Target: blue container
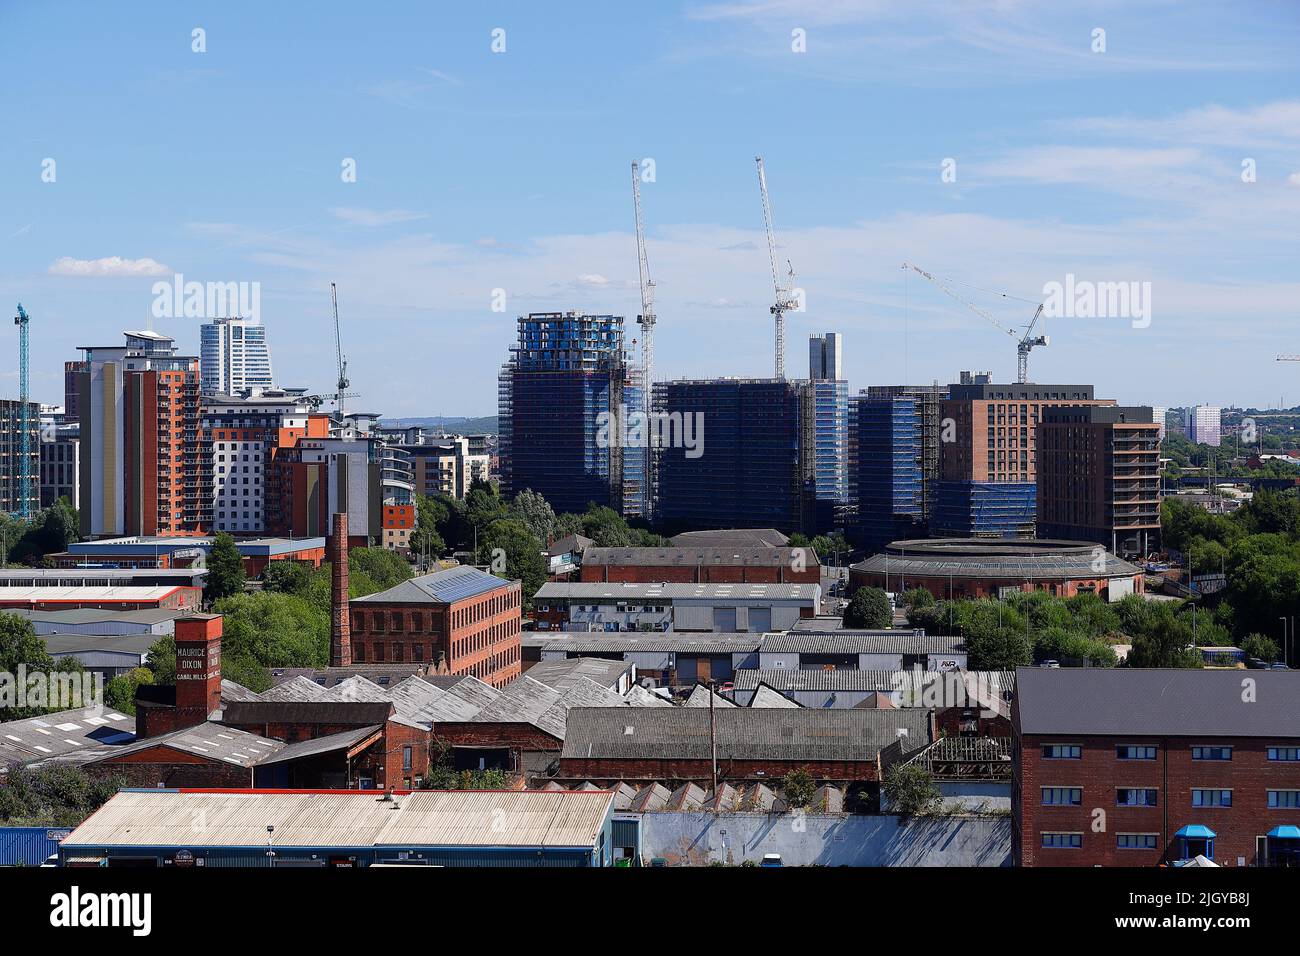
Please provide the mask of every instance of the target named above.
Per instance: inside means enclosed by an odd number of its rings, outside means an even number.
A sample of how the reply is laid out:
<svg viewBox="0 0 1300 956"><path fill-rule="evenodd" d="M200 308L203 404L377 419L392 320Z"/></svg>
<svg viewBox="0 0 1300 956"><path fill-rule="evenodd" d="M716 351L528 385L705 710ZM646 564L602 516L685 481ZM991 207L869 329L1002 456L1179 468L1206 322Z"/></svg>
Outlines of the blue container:
<svg viewBox="0 0 1300 956"><path fill-rule="evenodd" d="M0 827L0 866L40 866L51 856L57 853L59 842L71 832L71 828L15 827Z"/></svg>

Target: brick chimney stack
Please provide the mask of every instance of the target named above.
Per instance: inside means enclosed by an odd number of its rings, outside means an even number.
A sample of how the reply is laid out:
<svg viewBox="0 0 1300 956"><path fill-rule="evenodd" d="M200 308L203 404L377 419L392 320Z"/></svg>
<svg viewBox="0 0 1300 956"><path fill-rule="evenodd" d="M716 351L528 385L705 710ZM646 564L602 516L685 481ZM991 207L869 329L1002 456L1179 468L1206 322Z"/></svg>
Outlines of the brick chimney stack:
<svg viewBox="0 0 1300 956"><path fill-rule="evenodd" d="M332 625L330 667L349 667L352 663L350 627L348 548L348 524L346 512L333 514L331 546L332 582Z"/></svg>
<svg viewBox="0 0 1300 956"><path fill-rule="evenodd" d="M177 651L177 664L175 704L177 728L204 723L211 714L221 708L221 649L223 628L221 615L195 615L177 619L174 626L174 638Z"/></svg>

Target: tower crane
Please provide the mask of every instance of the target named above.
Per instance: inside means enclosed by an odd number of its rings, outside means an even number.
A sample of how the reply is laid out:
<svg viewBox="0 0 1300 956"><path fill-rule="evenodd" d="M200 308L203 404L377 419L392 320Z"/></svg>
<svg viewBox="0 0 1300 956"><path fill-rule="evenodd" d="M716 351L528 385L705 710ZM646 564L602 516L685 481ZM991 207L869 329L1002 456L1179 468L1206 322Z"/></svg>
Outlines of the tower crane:
<svg viewBox="0 0 1300 956"><path fill-rule="evenodd" d="M335 394L322 396L335 402L340 417L345 417L344 399L350 397L357 397L357 394L348 392L350 381L347 376L347 361L342 352L340 323L338 313L336 284L331 281L331 294L334 328L336 343L336 361L338 375Z"/></svg>
<svg viewBox="0 0 1300 956"><path fill-rule="evenodd" d="M800 304L794 288L795 275L792 264L787 260L788 271L786 285L782 285L778 270L775 239L769 198L765 175L763 158L757 155L756 163L763 210L765 228L775 294L775 303L769 308L775 319L775 378L785 379L785 343L784 312L791 310L798 310Z"/></svg>
<svg viewBox="0 0 1300 956"><path fill-rule="evenodd" d="M654 307L654 282L649 272L639 185L640 179L640 164L634 161L631 166L636 235L638 254L641 302L641 313L636 320L642 327L642 364L644 403L644 412L649 415L651 408L651 382L654 354L654 330L656 322Z"/></svg>
<svg viewBox="0 0 1300 956"><path fill-rule="evenodd" d="M19 328L19 388L20 422L18 487L19 506L18 513L24 520L31 516L32 479L31 456L31 417L29 401L29 327L30 319L20 302L14 322Z"/></svg>
<svg viewBox="0 0 1300 956"><path fill-rule="evenodd" d="M1044 304L1038 304L1036 311L1023 335L1013 328L1009 328L987 311L977 306L960 295L937 277L915 265L904 262L902 268L912 270L931 282L952 298L970 309L994 326L1017 340L1017 385L1028 382L1028 364L1030 352L1036 347L1049 345L1050 339L1045 335L1034 336L1033 332L1044 310Z"/></svg>

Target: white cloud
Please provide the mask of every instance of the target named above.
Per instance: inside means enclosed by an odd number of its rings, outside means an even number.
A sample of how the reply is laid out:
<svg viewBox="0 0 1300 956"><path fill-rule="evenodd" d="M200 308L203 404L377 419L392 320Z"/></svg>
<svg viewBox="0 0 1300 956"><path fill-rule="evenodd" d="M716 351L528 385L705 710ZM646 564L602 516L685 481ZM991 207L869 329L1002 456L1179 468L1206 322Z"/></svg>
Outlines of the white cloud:
<svg viewBox="0 0 1300 956"><path fill-rule="evenodd" d="M355 225L369 227L382 226L425 219L429 217L425 214L403 209L381 210L353 207L335 207L330 209L331 214L342 221Z"/></svg>
<svg viewBox="0 0 1300 956"><path fill-rule="evenodd" d="M64 256L58 259L49 267L48 273L52 275L84 277L145 277L166 276L172 274L172 269L151 258L130 259L114 256L90 260L78 259Z"/></svg>
<svg viewBox="0 0 1300 956"><path fill-rule="evenodd" d="M585 273L577 276L576 281L578 285L590 288L603 288L609 285L609 279L600 274L594 273Z"/></svg>

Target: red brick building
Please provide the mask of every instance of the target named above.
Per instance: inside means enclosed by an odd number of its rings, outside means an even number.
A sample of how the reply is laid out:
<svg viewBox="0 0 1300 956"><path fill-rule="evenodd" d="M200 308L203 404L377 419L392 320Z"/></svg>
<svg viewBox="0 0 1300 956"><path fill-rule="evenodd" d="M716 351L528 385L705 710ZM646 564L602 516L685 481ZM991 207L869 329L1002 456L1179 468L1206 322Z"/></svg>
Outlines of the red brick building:
<svg viewBox="0 0 1300 956"><path fill-rule="evenodd" d="M820 583L821 569L816 553L812 548L753 546L734 547L716 546L629 548L588 547L583 553L579 580L585 582L673 583Z"/></svg>
<svg viewBox="0 0 1300 956"><path fill-rule="evenodd" d="M920 749L932 741L928 711L921 709L714 708L700 707L646 708L582 707L569 711L558 779L602 783L622 781L694 781L706 787L711 784L712 764L710 717L714 720L719 780L729 782L779 780L793 769L806 769L817 782L880 782L880 751L904 738Z"/></svg>
<svg viewBox="0 0 1300 956"><path fill-rule="evenodd" d="M1063 669L1022 668L1018 671L1013 706L1013 857L1020 866L1157 866L1204 855L1222 866L1300 866L1300 690L1300 675L1285 671L1109 668Z"/></svg>
<svg viewBox="0 0 1300 956"><path fill-rule="evenodd" d="M521 596L519 582L510 582L470 567L459 567L410 579L390 589L350 601L350 662L358 664L427 663L436 665L439 673L472 675L493 686L501 687L521 674L520 634L521 626Z"/></svg>
<svg viewBox="0 0 1300 956"><path fill-rule="evenodd" d="M153 737L205 723L220 710L222 701L221 684L221 658L222 616L197 614L190 617L177 619L174 625L176 652L176 684L172 687L143 685L136 691L136 733L139 738Z"/></svg>

